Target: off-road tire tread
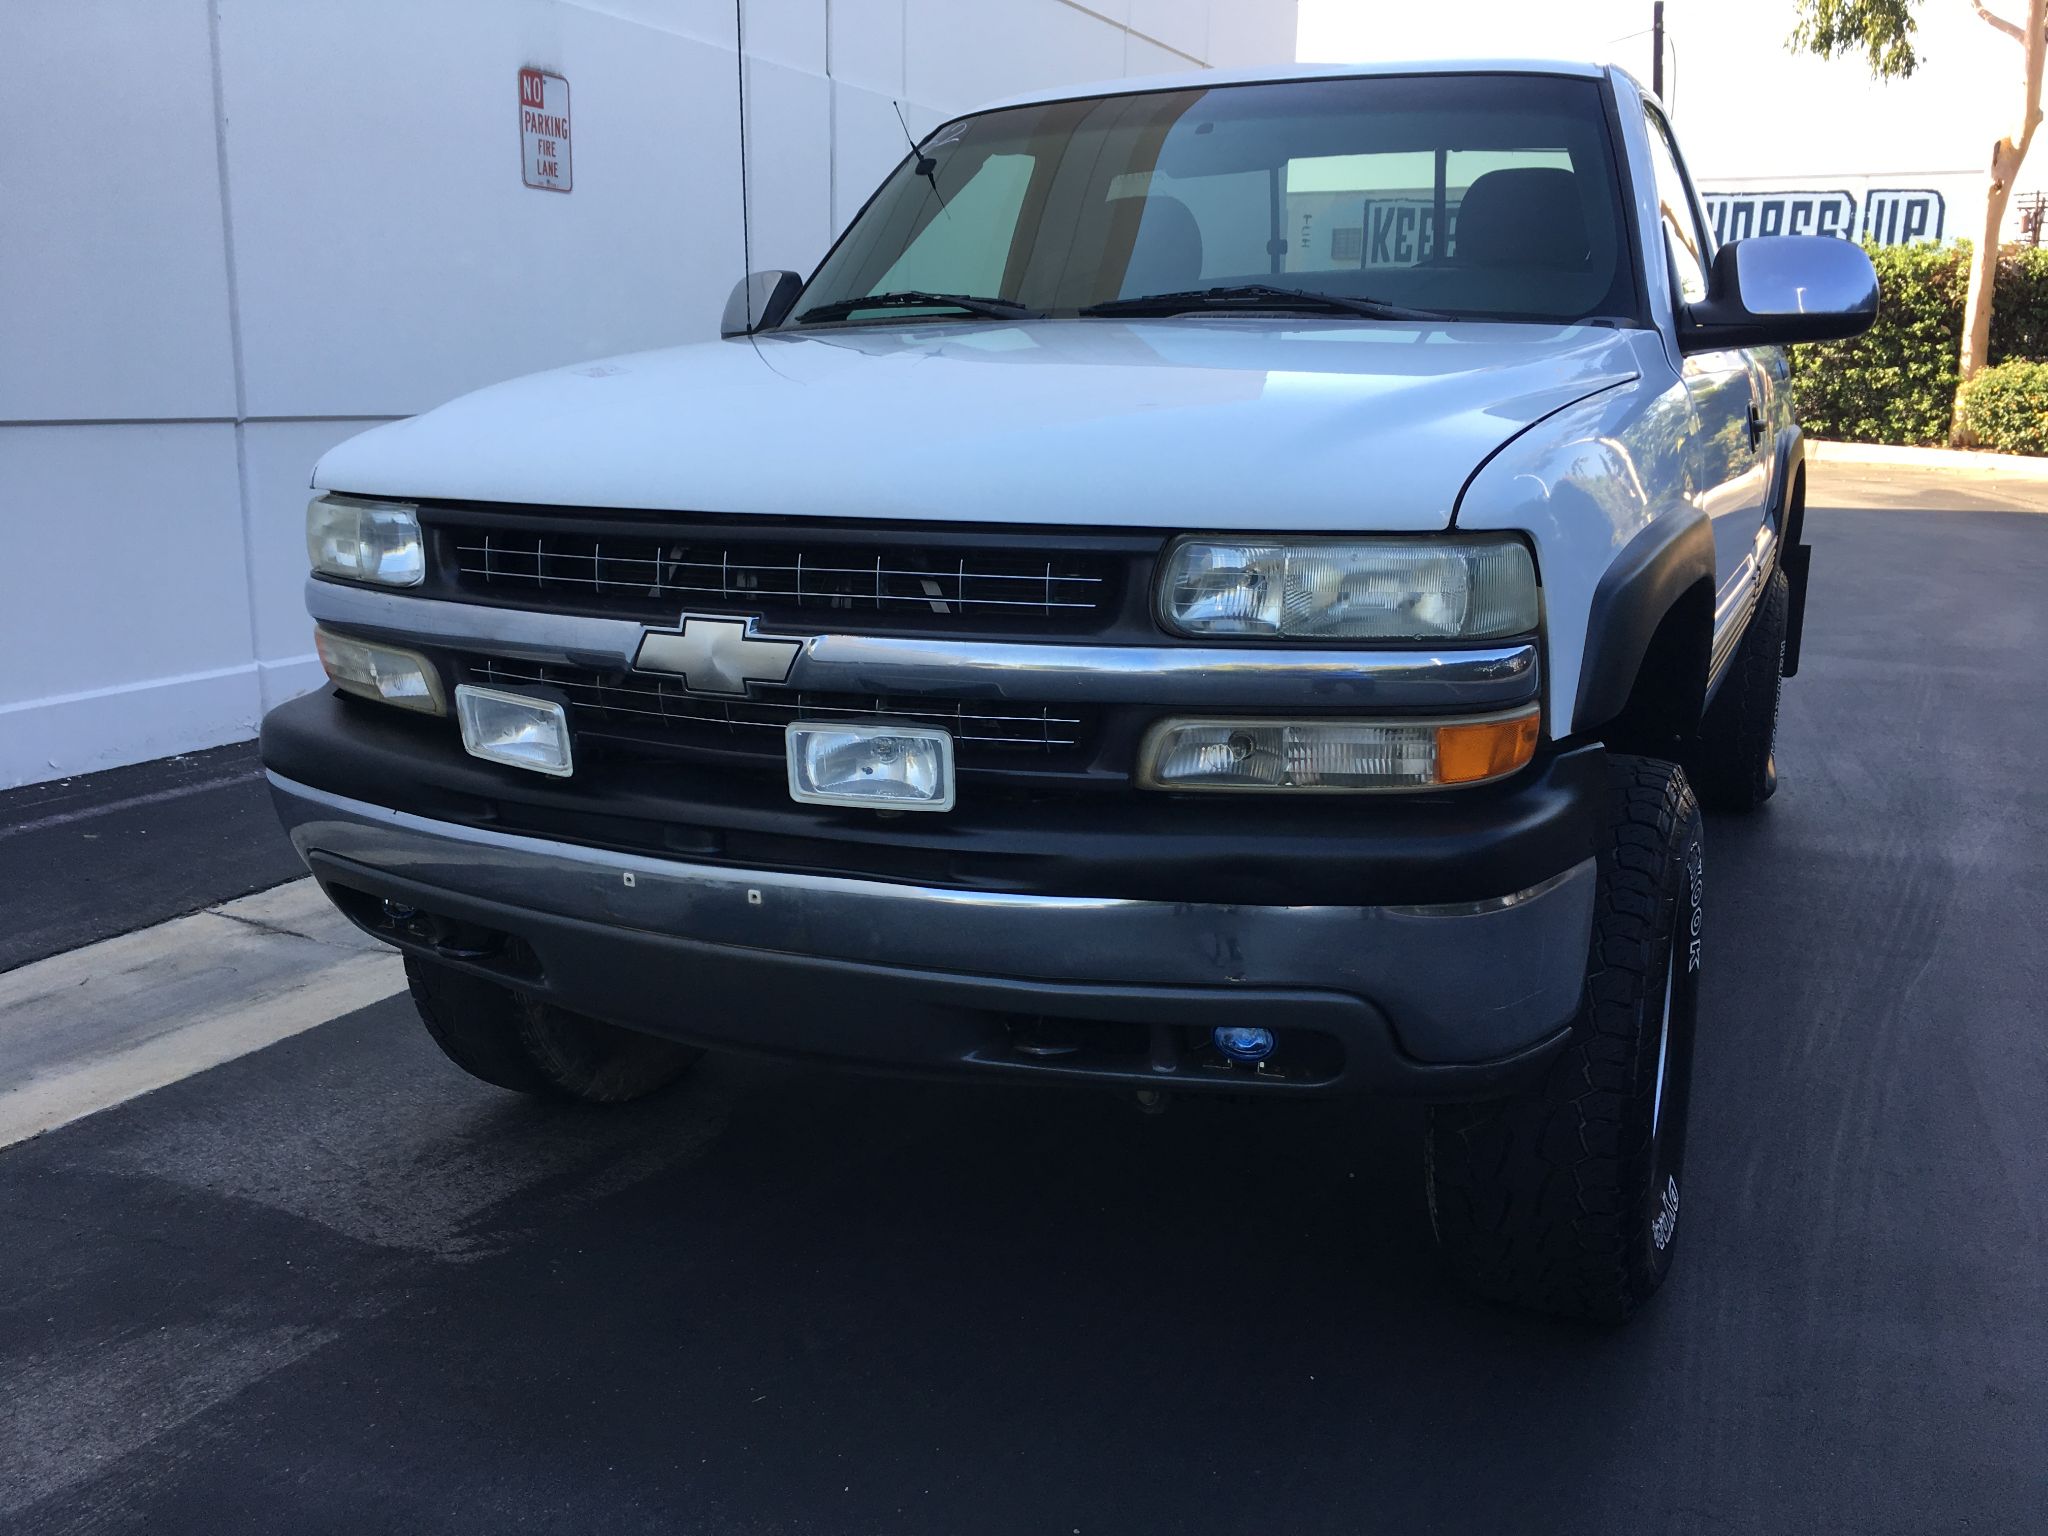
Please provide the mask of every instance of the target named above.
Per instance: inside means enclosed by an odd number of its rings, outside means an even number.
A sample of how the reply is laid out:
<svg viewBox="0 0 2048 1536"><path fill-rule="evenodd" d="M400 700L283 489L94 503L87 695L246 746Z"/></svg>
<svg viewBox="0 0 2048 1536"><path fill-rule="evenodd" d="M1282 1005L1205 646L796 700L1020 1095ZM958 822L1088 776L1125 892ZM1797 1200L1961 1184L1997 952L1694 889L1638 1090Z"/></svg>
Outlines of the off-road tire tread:
<svg viewBox="0 0 2048 1536"><path fill-rule="evenodd" d="M509 1016L510 996L507 990L481 978L407 955L404 960L409 993L428 1033L451 1061L479 1080L516 1092L545 1095L558 1092L529 1055Z"/></svg>
<svg viewBox="0 0 2048 1536"><path fill-rule="evenodd" d="M588 1103L622 1103L644 1097L672 1083L701 1059L702 1049L570 1012L522 993L516 997L519 1034L528 1056L558 1092Z"/></svg>
<svg viewBox="0 0 2048 1536"><path fill-rule="evenodd" d="M1560 1316L1603 1322L1622 1322L1655 1288L1657 1278L1642 1261L1644 1212L1634 1193L1650 1150L1647 1130L1623 1146L1625 1106L1655 1091L1656 1051L1642 1049L1642 1002L1669 946L1678 908L1668 900L1673 882L1684 880L1683 862L1699 811L1682 768L1652 758L1611 757L1606 845L1601 852L1585 995L1570 1039L1534 1087L1506 1100L1432 1107L1426 1151L1431 1216L1442 1252L1455 1276L1474 1294Z"/></svg>
<svg viewBox="0 0 2048 1536"><path fill-rule="evenodd" d="M1705 717L1687 770L1702 804L1712 809L1738 812L1754 810L1770 798L1776 788L1773 762L1790 604L1790 582L1782 569L1775 570Z"/></svg>
<svg viewBox="0 0 2048 1536"><path fill-rule="evenodd" d="M404 959L410 993L426 1029L448 1058L471 1075L499 1087L536 1096L600 1103L620 1103L646 1096L676 1080L702 1057L701 1049L612 1025L556 1006L454 968L409 955Z"/></svg>

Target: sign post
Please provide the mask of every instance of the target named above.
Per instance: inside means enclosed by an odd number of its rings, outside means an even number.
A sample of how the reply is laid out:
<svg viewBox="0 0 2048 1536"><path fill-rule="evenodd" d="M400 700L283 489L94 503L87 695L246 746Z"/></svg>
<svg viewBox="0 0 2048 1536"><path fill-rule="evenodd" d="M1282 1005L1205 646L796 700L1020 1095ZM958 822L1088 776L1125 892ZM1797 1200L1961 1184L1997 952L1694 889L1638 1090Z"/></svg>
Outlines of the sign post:
<svg viewBox="0 0 2048 1536"><path fill-rule="evenodd" d="M524 184L531 188L569 193L573 186L569 84L563 76L524 67L519 71L520 115Z"/></svg>

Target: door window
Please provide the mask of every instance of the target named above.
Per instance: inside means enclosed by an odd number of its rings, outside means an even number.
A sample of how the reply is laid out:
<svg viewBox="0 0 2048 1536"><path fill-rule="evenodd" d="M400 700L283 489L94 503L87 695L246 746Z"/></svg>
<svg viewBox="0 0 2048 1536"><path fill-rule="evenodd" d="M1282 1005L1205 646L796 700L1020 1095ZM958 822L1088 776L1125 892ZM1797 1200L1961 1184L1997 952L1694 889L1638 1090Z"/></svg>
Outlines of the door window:
<svg viewBox="0 0 2048 1536"><path fill-rule="evenodd" d="M1680 164L1668 127L1657 112L1647 111L1648 137L1663 230L1680 304L1703 301L1707 293L1707 264L1711 254L1690 188Z"/></svg>

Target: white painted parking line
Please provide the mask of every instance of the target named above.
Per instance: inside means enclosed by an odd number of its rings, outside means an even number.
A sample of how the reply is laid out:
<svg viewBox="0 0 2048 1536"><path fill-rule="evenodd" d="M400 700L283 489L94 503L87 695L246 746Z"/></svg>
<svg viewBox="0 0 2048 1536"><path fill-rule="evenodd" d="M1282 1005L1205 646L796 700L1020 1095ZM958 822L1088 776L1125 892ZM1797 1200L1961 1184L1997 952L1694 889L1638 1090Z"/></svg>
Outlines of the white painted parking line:
<svg viewBox="0 0 2048 1536"><path fill-rule="evenodd" d="M261 769L251 767L229 773L106 802L90 804L65 811L55 812L36 819L17 821L0 827L0 840L42 831L139 807L166 803L227 786L256 777Z"/></svg>
<svg viewBox="0 0 2048 1536"><path fill-rule="evenodd" d="M397 954L358 931L332 908L310 878L33 963L0 976L0 1146L10 1145L301 1032L403 990L403 973Z"/></svg>

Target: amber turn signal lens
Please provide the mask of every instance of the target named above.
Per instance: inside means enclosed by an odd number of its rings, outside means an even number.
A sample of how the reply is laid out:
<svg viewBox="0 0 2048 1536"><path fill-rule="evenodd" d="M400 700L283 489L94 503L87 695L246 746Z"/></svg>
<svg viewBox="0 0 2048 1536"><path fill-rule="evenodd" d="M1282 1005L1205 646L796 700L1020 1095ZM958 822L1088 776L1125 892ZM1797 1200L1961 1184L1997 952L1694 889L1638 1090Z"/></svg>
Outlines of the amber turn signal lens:
<svg viewBox="0 0 2048 1536"><path fill-rule="evenodd" d="M1155 723L1141 748L1137 779L1142 787L1155 790L1311 793L1387 793L1478 785L1514 772L1532 760L1539 732L1540 710L1532 706L1513 714L1443 722L1422 719L1358 720L1323 718L1309 720L1174 718Z"/></svg>
<svg viewBox="0 0 2048 1536"><path fill-rule="evenodd" d="M1519 769L1531 760L1536 746L1540 719L1538 711L1510 718L1439 726L1436 733L1437 782L1442 785L1464 784L1499 777Z"/></svg>

